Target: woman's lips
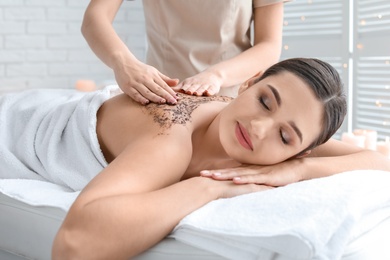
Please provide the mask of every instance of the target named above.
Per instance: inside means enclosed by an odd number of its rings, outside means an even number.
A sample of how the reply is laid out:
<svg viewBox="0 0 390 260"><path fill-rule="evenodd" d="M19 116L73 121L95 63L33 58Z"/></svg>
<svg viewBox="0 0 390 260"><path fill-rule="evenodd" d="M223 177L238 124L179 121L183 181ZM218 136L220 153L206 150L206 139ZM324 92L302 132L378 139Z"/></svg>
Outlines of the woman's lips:
<svg viewBox="0 0 390 260"><path fill-rule="evenodd" d="M236 128L235 131L236 136L240 144L245 148L253 151L253 146L250 139L248 134L245 128L242 126L237 122Z"/></svg>

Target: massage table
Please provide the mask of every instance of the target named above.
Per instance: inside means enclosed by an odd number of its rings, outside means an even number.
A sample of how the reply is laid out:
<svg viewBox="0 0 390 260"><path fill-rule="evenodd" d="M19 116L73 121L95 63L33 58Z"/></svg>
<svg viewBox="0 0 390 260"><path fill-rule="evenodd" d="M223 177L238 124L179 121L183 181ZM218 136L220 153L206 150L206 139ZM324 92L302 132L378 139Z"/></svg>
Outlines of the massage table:
<svg viewBox="0 0 390 260"><path fill-rule="evenodd" d="M26 199L18 199L16 194L3 189L0 193L0 260L7 260L37 259L41 260L50 259L50 255L53 239L66 214L64 207L33 205L35 203L25 203ZM376 216L377 222L369 230L363 232L357 236L349 238L344 248L340 259L345 260L381 260L390 259L390 249L389 245L390 237L390 214L386 215L382 214L380 221ZM206 260L229 259L210 250L195 246L180 239L176 239L175 236L168 236L158 244L133 259L140 260ZM291 258L279 253L269 251L261 257L252 259L271 260L290 260L299 258ZM315 257L309 259L328 259ZM202 241L202 235L200 239L195 237L197 240ZM233 256L231 259L240 259ZM387 197L384 201L390 201ZM318 223L319 226L324 223Z"/></svg>
<svg viewBox="0 0 390 260"><path fill-rule="evenodd" d="M37 259L41 260L50 259L51 248L53 239L66 213L64 210L53 207L37 207L26 204L0 193L0 259L5 260L14 260ZM390 249L389 245L390 237L390 218L381 223L373 229L357 239L349 242L343 255L342 260L380 260L390 259ZM184 243L173 238L166 238L158 244L144 253L132 259L141 260L221 260L226 258ZM275 253L275 256L271 259L278 260L289 259Z"/></svg>

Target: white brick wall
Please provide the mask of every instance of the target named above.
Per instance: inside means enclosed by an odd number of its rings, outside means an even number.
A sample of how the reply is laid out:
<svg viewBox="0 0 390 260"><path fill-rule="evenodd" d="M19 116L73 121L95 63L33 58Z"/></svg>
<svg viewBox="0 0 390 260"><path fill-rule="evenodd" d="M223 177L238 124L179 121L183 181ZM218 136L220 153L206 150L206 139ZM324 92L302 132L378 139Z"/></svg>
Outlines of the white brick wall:
<svg viewBox="0 0 390 260"><path fill-rule="evenodd" d="M114 79L112 71L99 60L89 48L80 31L82 19L85 9L89 2L88 0L0 0L0 92L36 88L73 88L75 83L79 79L92 79L100 86ZM142 0L124 1L114 22L114 26L120 36L124 40L135 55L141 60L145 61L146 44Z"/></svg>

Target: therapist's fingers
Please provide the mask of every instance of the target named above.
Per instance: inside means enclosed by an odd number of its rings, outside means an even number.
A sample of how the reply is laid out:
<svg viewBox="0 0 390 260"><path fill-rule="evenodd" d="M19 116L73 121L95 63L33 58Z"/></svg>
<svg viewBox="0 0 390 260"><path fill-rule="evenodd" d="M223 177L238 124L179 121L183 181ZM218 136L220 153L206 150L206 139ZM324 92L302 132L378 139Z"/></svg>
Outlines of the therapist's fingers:
<svg viewBox="0 0 390 260"><path fill-rule="evenodd" d="M153 94L154 94L164 99L170 104L176 104L178 98L175 91L167 84L175 85L178 83L178 79L172 79L160 73L159 77L155 78L151 81L146 82L145 86L153 93L145 93L145 95L153 96Z"/></svg>
<svg viewBox="0 0 390 260"><path fill-rule="evenodd" d="M181 90L185 93L189 95L195 95L195 91L200 87L200 84L197 82L191 82L185 81L181 83Z"/></svg>
<svg viewBox="0 0 390 260"><path fill-rule="evenodd" d="M207 96L215 95L219 93L220 87L213 84L207 84L209 85L204 85L202 89L201 89L198 91L202 93L202 95Z"/></svg>
<svg viewBox="0 0 390 260"><path fill-rule="evenodd" d="M177 96L174 87L178 85L179 81L179 79L173 79L161 73L159 74L160 78L154 79L155 83L162 87L163 89L173 97L177 100ZM167 97L164 98L168 99Z"/></svg>
<svg viewBox="0 0 390 260"><path fill-rule="evenodd" d="M197 83L195 84L187 84L180 88L179 92L180 91L189 95L202 96L209 96L217 94L219 91L219 87L214 86L216 85L206 84Z"/></svg>
<svg viewBox="0 0 390 260"><path fill-rule="evenodd" d="M176 94L171 88L167 86L165 87L160 87L162 86L153 81L150 82L148 82L144 83L144 86L141 86L137 89L143 97L155 103L159 103L161 104L165 103L172 104L176 104L177 102L177 98ZM160 82L158 83L162 84L164 83Z"/></svg>
<svg viewBox="0 0 390 260"><path fill-rule="evenodd" d="M170 87L176 85L180 81L177 79L173 79L163 74L153 67L140 62L127 61L114 68L115 79L122 90L125 93L136 101L142 104L146 104L150 102L176 104L178 98L175 91Z"/></svg>
<svg viewBox="0 0 390 260"><path fill-rule="evenodd" d="M150 100L146 98L142 95L140 93L137 89L133 88L128 88L125 93L131 98L135 101L143 105L150 103Z"/></svg>
<svg viewBox="0 0 390 260"><path fill-rule="evenodd" d="M173 79L161 73L159 74L162 80L170 87L178 86L176 85L179 83L179 79L175 78Z"/></svg>
<svg viewBox="0 0 390 260"><path fill-rule="evenodd" d="M148 83L144 82L146 83L138 83L132 84L132 87L126 88L125 89L125 93L129 96L134 100L144 105L145 105L151 102L162 104L167 103L167 100L160 96L163 96L167 94L163 89L156 85L157 84L151 85L154 83ZM169 100L168 103L175 104L177 100L173 101ZM149 86L145 85L149 84Z"/></svg>
<svg viewBox="0 0 390 260"><path fill-rule="evenodd" d="M197 88L193 90L193 95L199 96L203 96L206 90L210 87L209 84L200 84L196 86L198 87Z"/></svg>
<svg viewBox="0 0 390 260"><path fill-rule="evenodd" d="M145 99L148 101L145 103L141 103L143 104L147 104L151 102L160 104L164 104L167 103L167 100L153 92L153 91L157 92L159 91L156 91L157 87L151 91L148 86L146 86L143 84L137 84L133 85L133 90L130 91L135 94L131 95L130 96L135 100L141 100Z"/></svg>

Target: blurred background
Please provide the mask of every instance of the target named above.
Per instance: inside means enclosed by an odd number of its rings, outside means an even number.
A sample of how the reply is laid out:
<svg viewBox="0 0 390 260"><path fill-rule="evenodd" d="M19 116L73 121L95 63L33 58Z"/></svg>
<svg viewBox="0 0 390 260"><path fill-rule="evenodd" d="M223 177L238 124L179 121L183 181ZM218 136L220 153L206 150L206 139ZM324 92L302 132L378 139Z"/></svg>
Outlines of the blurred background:
<svg viewBox="0 0 390 260"><path fill-rule="evenodd" d="M113 72L99 60L89 48L80 31L84 12L89 2L88 0L0 0L0 90L7 90L38 88L73 88L78 79L90 79L95 81L98 86L113 80ZM137 1L125 1L119 11L114 23L116 31L140 60L144 60L146 48L144 18L141 0Z"/></svg>

